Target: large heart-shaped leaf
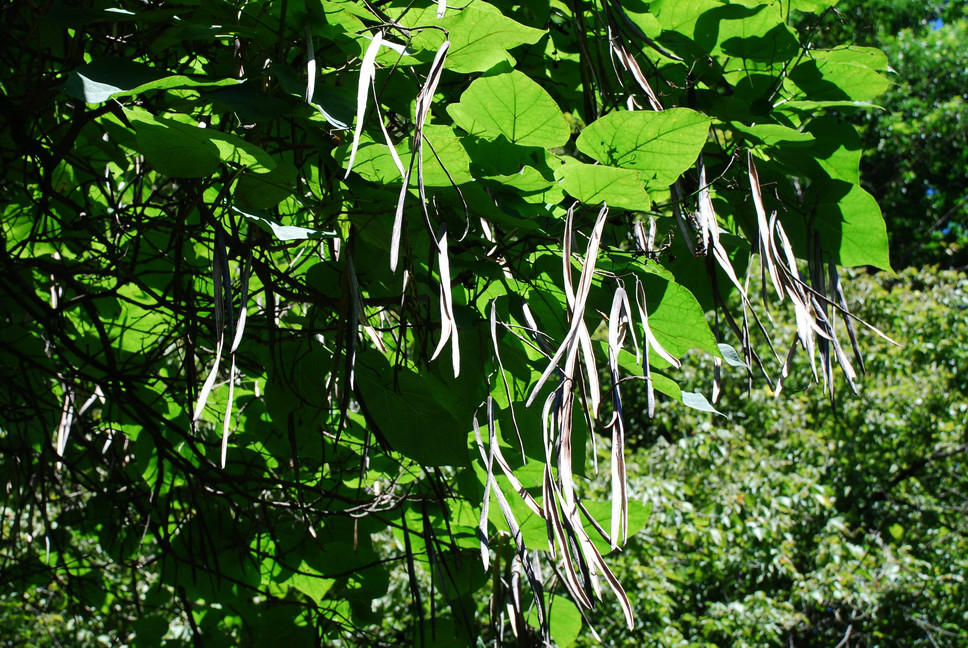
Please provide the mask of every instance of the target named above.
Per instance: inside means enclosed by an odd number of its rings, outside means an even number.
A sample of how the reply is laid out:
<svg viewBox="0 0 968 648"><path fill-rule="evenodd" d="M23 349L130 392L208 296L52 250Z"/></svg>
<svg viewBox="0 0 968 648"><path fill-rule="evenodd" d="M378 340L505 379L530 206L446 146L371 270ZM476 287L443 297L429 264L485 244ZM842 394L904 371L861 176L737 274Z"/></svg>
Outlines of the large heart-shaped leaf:
<svg viewBox="0 0 968 648"><path fill-rule="evenodd" d="M554 100L541 86L521 72L514 71L491 77L485 77L475 80L461 96L459 103L448 106L447 110L458 126L473 135L492 140L503 135L510 143L548 148L565 145L570 135L570 127Z"/></svg>
<svg viewBox="0 0 968 648"><path fill-rule="evenodd" d="M710 120L700 113L684 108L675 108L661 112L626 111L610 113L592 123L582 132L577 141L577 149L603 164L641 171L644 179L655 186L668 186L695 162L707 138Z"/></svg>

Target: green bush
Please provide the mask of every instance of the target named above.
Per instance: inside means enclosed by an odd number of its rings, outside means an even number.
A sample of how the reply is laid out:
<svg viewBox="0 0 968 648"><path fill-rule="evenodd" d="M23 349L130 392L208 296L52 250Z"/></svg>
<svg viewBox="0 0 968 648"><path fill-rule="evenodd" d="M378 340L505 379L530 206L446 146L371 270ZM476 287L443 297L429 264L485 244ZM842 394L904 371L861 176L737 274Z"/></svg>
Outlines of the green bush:
<svg viewBox="0 0 968 648"><path fill-rule="evenodd" d="M620 557L624 579L641 584L632 594L642 623L633 640L608 631L600 633L608 645L679 646L835 646L847 636L849 646L963 646L968 638L968 526L963 510L968 499L968 373L968 276L930 269L907 270L896 276L855 274L850 285L857 312L901 343L898 347L862 331L868 375L861 380L856 397L841 381L835 385L833 407L819 385L797 378L777 400L766 386L745 392L745 376L734 371L727 377L719 407L732 414L728 419L665 406L650 424L641 416L630 490L653 511L649 522ZM791 375L801 377L810 373L802 350ZM695 376L707 390L711 367L701 365ZM791 331L785 330L777 338L789 339Z"/></svg>

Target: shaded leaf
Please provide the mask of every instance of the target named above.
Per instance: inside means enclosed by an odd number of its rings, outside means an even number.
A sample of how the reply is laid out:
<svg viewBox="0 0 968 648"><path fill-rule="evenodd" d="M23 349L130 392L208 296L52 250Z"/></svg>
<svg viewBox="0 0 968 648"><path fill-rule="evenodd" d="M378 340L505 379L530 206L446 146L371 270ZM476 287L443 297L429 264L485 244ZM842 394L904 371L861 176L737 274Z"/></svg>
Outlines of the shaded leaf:
<svg viewBox="0 0 968 648"><path fill-rule="evenodd" d="M229 86L243 83L238 79L195 79L181 75L172 75L165 71L132 61L102 58L81 66L70 72L62 88L65 93L89 103L101 103L109 99L135 95L150 90L161 89Z"/></svg>
<svg viewBox="0 0 968 648"><path fill-rule="evenodd" d="M875 199L859 185L835 181L831 181L810 189L817 196L816 215L814 225L819 231L825 250L832 254L838 264L846 266L870 265L888 270L890 266L888 242L885 222Z"/></svg>

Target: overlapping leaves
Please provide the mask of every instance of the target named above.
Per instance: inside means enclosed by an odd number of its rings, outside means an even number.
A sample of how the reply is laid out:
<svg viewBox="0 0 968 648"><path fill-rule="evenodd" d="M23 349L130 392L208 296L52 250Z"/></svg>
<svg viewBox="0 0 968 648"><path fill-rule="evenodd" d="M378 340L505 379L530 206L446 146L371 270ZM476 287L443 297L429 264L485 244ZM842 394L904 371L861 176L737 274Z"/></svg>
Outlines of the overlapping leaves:
<svg viewBox="0 0 968 648"><path fill-rule="evenodd" d="M801 345L820 354L827 379L834 357L848 369L832 323L843 301L839 285L818 279L839 264L887 265L882 221L872 198L857 186L856 145L823 110L872 100L883 80L883 61L869 51L830 50L803 57L782 3L655 2L647 9L615 2L597 17L559 3L501 13L502 4L475 0L464 5L342 2L152 7L137 14L96 11L70 27L94 42L64 70L46 40L37 53L77 102L38 105L46 170L36 168L4 210L11 339L45 341L24 347L31 364L46 372L36 415L17 419L27 466L70 465L70 475L112 475L93 487L101 498L129 491L135 502L103 513L121 527L136 519L151 550L125 558L131 570L153 569L152 551L163 556L150 587L182 606L193 635L237 639L243 624L319 629L326 639L379 632L374 601L386 594L396 564L412 639L425 638L425 617L447 609L446 632L456 641L529 635L566 644L595 600L613 591L630 625L634 614L603 556L644 522L647 503L627 501L622 390L631 379L693 407L713 409L704 396L680 392L672 370L692 347L720 358L724 338L745 350L739 363L751 367L749 298L738 276L750 248L767 257L775 291L796 302ZM584 478L606 447L613 502L584 502ZM729 289L744 292L744 312L711 329L702 308L721 306ZM45 16L45 34L73 18ZM78 548L65 539L47 564ZM485 628L477 612L497 611ZM205 608L202 629L191 604Z"/></svg>

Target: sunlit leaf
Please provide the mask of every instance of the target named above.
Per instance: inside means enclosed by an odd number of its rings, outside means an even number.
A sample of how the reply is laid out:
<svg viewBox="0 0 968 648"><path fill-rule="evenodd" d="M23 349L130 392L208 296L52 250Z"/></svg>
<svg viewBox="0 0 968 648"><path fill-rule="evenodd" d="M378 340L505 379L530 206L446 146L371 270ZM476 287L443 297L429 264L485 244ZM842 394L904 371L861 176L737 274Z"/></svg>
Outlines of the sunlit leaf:
<svg viewBox="0 0 968 648"><path fill-rule="evenodd" d="M660 112L613 112L595 121L583 130L577 141L578 149L603 164L640 171L642 177L649 185L664 186L672 183L688 168L694 164L707 138L710 120L701 114L685 108L676 108Z"/></svg>
<svg viewBox="0 0 968 648"><path fill-rule="evenodd" d="M474 81L461 96L459 103L448 105L447 110L458 126L470 134L488 139L494 139L502 135L511 143L527 146L554 147L564 145L570 136L570 127L552 97L539 85L521 72L514 71L491 77L484 77Z"/></svg>
<svg viewBox="0 0 968 648"><path fill-rule="evenodd" d="M649 209L651 203L637 172L621 168L572 162L557 169L555 174L562 178L561 185L570 195L588 205L598 205L604 202L610 206L641 211Z"/></svg>

